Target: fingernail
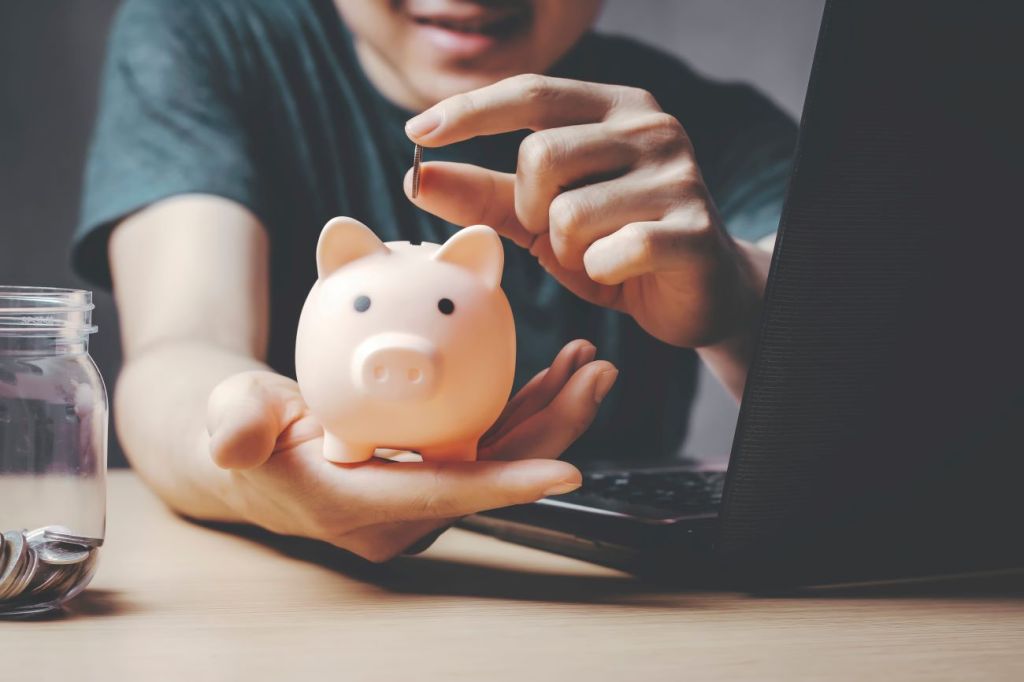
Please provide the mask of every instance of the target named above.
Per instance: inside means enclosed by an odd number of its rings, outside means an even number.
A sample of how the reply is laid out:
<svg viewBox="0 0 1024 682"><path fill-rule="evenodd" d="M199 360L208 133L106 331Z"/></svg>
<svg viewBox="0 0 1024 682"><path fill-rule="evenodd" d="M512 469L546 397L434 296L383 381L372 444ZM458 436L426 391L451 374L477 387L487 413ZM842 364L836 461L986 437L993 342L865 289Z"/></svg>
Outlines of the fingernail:
<svg viewBox="0 0 1024 682"><path fill-rule="evenodd" d="M545 491L542 496L546 497L563 494L573 491L580 487L581 483L580 481L568 480L553 486Z"/></svg>
<svg viewBox="0 0 1024 682"><path fill-rule="evenodd" d="M612 369L604 371L600 374L596 381L594 392L594 399L596 403L600 404L611 389L614 384L618 374L618 370Z"/></svg>
<svg viewBox="0 0 1024 682"><path fill-rule="evenodd" d="M405 129L407 135L412 138L418 138L426 135L434 130L441 124L443 116L440 111L433 109L429 109L406 122Z"/></svg>
<svg viewBox="0 0 1024 682"><path fill-rule="evenodd" d="M583 345L576 353L576 361L575 366L577 369L591 362L596 356L597 348L593 345L588 343Z"/></svg>

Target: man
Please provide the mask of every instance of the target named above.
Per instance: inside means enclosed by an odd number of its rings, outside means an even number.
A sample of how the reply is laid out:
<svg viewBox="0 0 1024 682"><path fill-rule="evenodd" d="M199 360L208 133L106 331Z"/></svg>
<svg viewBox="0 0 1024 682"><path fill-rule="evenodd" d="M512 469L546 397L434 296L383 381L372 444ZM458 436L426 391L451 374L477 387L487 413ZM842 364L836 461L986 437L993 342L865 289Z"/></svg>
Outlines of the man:
<svg viewBox="0 0 1024 682"><path fill-rule="evenodd" d="M126 363L114 393L118 433L135 469L174 509L196 518L254 523L274 531L323 539L375 561L391 558L461 515L569 491L580 484L579 471L558 457L586 430L567 458L654 457L675 451L684 432L698 354L737 396L742 390L770 254L752 243L774 232L796 128L777 109L748 88L709 83L668 57L628 41L591 35L599 0L405 0L127 0L114 25L74 257L82 273L114 288L121 321ZM323 461L321 428L307 412L293 378L294 330L304 296L315 278L313 251L319 228L334 215L351 215L386 239L442 241L460 226L484 222L507 237L504 285L517 319L519 392L481 444L482 462L468 464L386 463L340 466ZM427 148L419 196L410 200L409 163L413 141Z"/></svg>

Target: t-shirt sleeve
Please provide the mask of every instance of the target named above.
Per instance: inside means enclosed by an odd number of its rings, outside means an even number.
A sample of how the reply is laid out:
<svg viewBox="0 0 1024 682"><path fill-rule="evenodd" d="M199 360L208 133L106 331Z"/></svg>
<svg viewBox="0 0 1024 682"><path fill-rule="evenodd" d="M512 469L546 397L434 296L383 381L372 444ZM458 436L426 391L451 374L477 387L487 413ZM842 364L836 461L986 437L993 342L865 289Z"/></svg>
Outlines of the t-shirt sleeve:
<svg viewBox="0 0 1024 682"><path fill-rule="evenodd" d="M98 286L111 286L106 244L112 228L120 219L158 200L185 193L215 194L237 201L261 216L257 173L244 116L245 105L228 49L217 39L215 4L182 0L127 0L117 15L110 36L99 101L98 113L85 171L80 219L72 244L72 264L77 273Z"/></svg>
<svg viewBox="0 0 1024 682"><path fill-rule="evenodd" d="M652 93L664 110L677 118L691 136L702 175L715 201L726 228L733 237L755 242L777 231L797 138L797 127L794 121L765 96L749 85L715 81L700 75L675 57L627 38L588 34L577 51L566 62L564 76L582 75L584 79L640 87Z"/></svg>
<svg viewBox="0 0 1024 682"><path fill-rule="evenodd" d="M788 184L797 135L797 128L793 120L750 86L734 85L727 87L722 99L722 112L730 112L722 116L715 132L715 153L709 161L701 164L705 180L713 196L727 230L734 237L755 242L777 231Z"/></svg>

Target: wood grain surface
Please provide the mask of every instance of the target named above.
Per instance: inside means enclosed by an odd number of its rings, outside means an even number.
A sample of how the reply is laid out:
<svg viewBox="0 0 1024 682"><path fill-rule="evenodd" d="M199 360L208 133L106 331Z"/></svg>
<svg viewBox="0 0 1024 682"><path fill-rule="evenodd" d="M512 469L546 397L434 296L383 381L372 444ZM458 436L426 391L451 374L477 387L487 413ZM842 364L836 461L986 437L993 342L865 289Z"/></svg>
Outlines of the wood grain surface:
<svg viewBox="0 0 1024 682"><path fill-rule="evenodd" d="M109 530L99 572L91 588L59 616L35 621L0 621L0 680L391 680L870 680L1024 680L1024 575L1009 573L912 583L813 590L783 598L687 591L649 585L612 571L454 529L423 555L373 567L318 544L199 526L171 515L130 472L114 472L110 478Z"/></svg>

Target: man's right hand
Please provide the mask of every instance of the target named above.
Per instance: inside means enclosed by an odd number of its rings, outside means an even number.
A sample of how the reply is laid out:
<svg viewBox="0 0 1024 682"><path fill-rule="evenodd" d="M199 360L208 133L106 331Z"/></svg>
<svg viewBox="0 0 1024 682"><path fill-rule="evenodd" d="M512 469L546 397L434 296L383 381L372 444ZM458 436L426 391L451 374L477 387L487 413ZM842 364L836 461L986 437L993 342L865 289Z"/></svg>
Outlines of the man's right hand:
<svg viewBox="0 0 1024 682"><path fill-rule="evenodd" d="M555 460L589 425L618 373L607 361L594 361L596 350L589 342L577 340L564 347L550 367L539 374L516 395L480 444L480 461L466 463L394 462L377 460L355 465L338 465L323 459L323 428L309 412L294 381L267 371L246 371L225 379L211 392L208 408L209 453L217 465L232 472L225 501L240 517L275 532L324 540L373 561L386 561L458 517L488 509L531 502L545 496L567 492L580 486L581 474L572 464Z"/></svg>

